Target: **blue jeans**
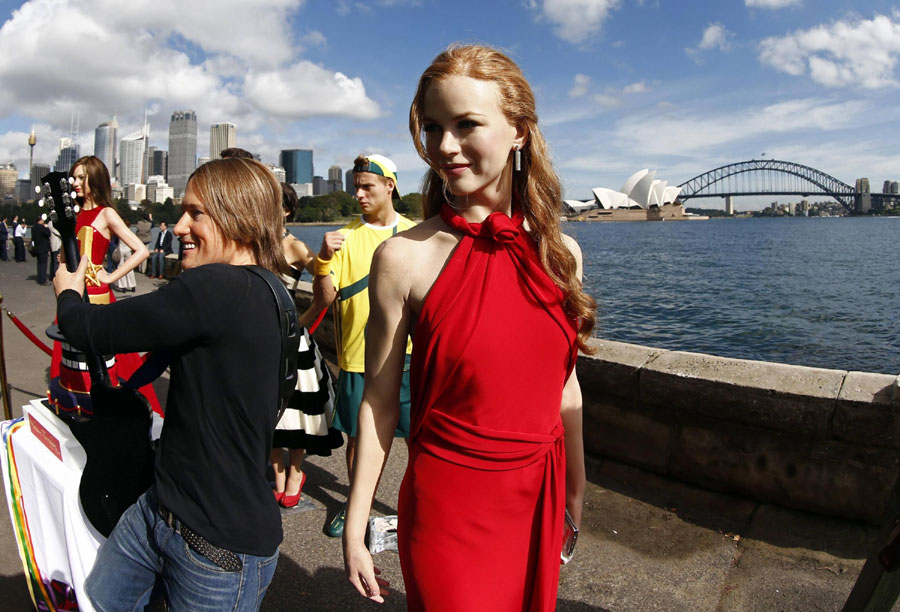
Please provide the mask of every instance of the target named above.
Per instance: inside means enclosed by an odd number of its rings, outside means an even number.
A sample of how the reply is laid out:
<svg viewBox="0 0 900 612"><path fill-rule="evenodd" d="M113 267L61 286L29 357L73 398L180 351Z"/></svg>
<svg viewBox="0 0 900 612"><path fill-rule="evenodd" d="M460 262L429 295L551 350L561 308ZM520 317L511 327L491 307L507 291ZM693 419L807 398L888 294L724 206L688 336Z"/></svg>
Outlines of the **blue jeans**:
<svg viewBox="0 0 900 612"><path fill-rule="evenodd" d="M163 276L165 271L165 254L156 252L150 253L150 264L151 262L150 270L151 270L150 274L152 277Z"/></svg>
<svg viewBox="0 0 900 612"><path fill-rule="evenodd" d="M171 612L213 611L230 610L238 612L258 610L276 568L278 551L268 558L238 553L243 563L243 570L230 572L222 569L188 547L178 531L171 527L160 517L155 492L153 488L145 492L122 516L109 538L100 548L96 562L85 583L85 590L97 612L118 612L142 610L147 604L158 580L162 581Z"/></svg>

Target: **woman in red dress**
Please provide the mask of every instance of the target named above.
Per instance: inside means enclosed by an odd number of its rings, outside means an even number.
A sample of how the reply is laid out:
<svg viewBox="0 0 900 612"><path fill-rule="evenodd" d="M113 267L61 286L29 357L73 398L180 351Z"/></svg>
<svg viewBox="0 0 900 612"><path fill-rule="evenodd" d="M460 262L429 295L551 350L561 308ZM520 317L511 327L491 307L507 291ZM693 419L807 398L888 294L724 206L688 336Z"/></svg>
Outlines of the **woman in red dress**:
<svg viewBox="0 0 900 612"><path fill-rule="evenodd" d="M90 261L86 276L86 288L91 304L107 304L116 301L110 286L137 266L149 256L147 248L125 223L112 205L110 175L104 163L96 156L84 156L73 164L70 174L80 209L76 218L76 234L80 255L88 254ZM63 361L63 347L55 341L51 367L50 401L57 410L68 413L89 404L90 380L87 371L59 366ZM115 361L107 361L111 379L117 384L118 379L127 380L142 362L138 354L123 354ZM131 249L132 254L112 272L107 272L103 265L110 241L114 234ZM156 412L161 412L158 400L151 385L140 388Z"/></svg>
<svg viewBox="0 0 900 612"><path fill-rule="evenodd" d="M367 517L398 414L398 396L407 334L414 335L411 375L412 405L409 463L400 492L397 533L409 610L545 611L555 609L565 508L580 525L585 478L581 418L581 392L574 369L578 348L585 350L595 320L594 302L581 288L581 254L575 241L560 232L561 189L537 122L533 93L518 67L501 52L482 46L450 47L422 75L410 112L410 129L418 151L431 168L425 179L425 222L386 241L374 257L370 282L371 312L367 330L366 385L359 413L358 462L353 474L344 539L345 563L349 579L362 595L381 602L383 593L364 540Z"/></svg>

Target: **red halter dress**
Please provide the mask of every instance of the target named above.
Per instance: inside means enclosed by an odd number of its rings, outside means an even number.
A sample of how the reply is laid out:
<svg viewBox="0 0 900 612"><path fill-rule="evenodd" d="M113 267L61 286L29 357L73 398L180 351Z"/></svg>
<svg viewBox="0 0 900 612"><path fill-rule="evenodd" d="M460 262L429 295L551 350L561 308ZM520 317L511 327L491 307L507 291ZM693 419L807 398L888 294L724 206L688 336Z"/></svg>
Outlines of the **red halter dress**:
<svg viewBox="0 0 900 612"><path fill-rule="evenodd" d="M398 540L409 610L434 612L467 610L516 611L548 611L556 607L565 496L565 452L560 411L563 388L577 357L575 321L564 313L562 293L539 264L536 245L522 227L523 217L493 213L481 223L469 223L445 206L441 217L463 237L427 297L417 321L411 365L412 418L408 467L400 490Z"/></svg>
<svg viewBox="0 0 900 612"><path fill-rule="evenodd" d="M69 345L54 341L51 363L51 381L48 396L51 405L57 412L70 413L92 412L89 393L91 381L83 355ZM88 210L82 209L76 217L76 236L78 240L80 255L88 255L90 260L86 274L86 290L91 304L109 304L116 301L110 286L97 280L97 272L101 270L110 241L92 225L103 209L101 205ZM139 368L143 361L137 353L130 353L107 357L107 367L112 385L117 386L121 380L126 380ZM163 414L153 387L149 384L139 389L156 413Z"/></svg>

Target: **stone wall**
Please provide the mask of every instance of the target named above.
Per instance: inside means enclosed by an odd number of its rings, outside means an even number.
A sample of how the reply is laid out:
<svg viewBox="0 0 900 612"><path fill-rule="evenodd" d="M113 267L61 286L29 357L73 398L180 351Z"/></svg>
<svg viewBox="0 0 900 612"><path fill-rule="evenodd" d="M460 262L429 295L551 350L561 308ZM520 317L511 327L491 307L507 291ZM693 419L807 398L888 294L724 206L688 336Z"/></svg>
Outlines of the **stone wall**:
<svg viewBox="0 0 900 612"><path fill-rule="evenodd" d="M657 349L611 341L593 341L598 353L579 359L578 373L584 395L586 451L710 489L735 493L757 500L838 516L880 522L891 488L897 478L900 455L900 394L895 376L823 369L717 357L709 355Z"/></svg>
<svg viewBox="0 0 900 612"><path fill-rule="evenodd" d="M713 490L738 494L752 499L837 516L880 523L889 493L900 472L900 393L896 377L718 357L709 355L665 350L617 342L593 340L596 355L580 357L577 368L584 398L584 432L586 452ZM332 316L326 316L315 337L327 359L335 360ZM311 286L302 282L301 307L309 303Z"/></svg>

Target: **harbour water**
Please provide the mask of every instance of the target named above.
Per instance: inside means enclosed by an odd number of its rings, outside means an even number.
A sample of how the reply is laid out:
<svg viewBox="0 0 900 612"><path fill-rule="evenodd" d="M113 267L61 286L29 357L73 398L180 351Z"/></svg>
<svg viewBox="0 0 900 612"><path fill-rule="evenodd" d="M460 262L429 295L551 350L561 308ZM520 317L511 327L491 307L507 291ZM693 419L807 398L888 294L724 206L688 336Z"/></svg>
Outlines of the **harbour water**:
<svg viewBox="0 0 900 612"><path fill-rule="evenodd" d="M586 289L598 300L598 337L667 349L836 369L900 374L900 217L850 217L846 218L777 218L727 219L698 222L565 223L565 231L577 238L584 252ZM292 232L317 251L322 236L331 226L292 227Z"/></svg>

